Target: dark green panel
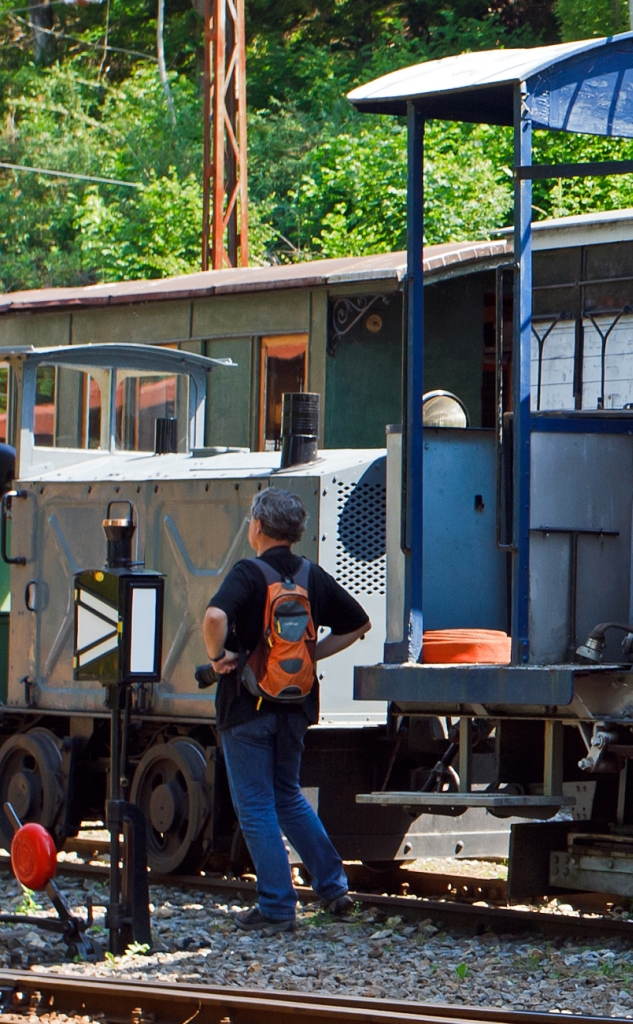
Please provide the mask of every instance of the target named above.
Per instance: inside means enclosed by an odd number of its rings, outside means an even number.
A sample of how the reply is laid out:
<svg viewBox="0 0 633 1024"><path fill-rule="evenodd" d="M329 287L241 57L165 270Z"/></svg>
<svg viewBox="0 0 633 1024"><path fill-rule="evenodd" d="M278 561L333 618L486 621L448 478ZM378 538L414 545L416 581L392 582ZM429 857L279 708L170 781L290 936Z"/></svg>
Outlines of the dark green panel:
<svg viewBox="0 0 633 1024"><path fill-rule="evenodd" d="M326 364L325 415L324 444L326 448L372 448L385 446L385 428L387 424L401 422L401 361L402 295L390 294L387 304L380 300L371 307L345 335L335 338L337 304L344 300L330 299L329 345L335 340L334 355L328 354ZM382 325L375 333L368 329L367 322L372 315L381 317ZM355 313L350 310L348 322L353 322Z"/></svg>
<svg viewBox="0 0 633 1024"><path fill-rule="evenodd" d="M454 393L466 404L470 417L470 426L475 427L481 426L481 399L483 364L483 326L484 292L494 287L494 276L485 274L475 274L428 285L425 289L425 339L424 392L441 389Z"/></svg>
<svg viewBox="0 0 633 1024"><path fill-rule="evenodd" d="M232 358L238 367L216 367L211 371L207 395L206 432L205 443L209 446L222 445L251 447L251 392L252 338L239 338L210 340L206 342L206 355L213 358Z"/></svg>

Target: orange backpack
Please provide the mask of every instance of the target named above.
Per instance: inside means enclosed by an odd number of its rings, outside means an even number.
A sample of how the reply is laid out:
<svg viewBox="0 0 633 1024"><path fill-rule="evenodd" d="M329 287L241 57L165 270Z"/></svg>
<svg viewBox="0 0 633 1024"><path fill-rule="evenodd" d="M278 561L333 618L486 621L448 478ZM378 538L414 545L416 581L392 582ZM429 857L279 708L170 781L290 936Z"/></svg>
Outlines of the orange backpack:
<svg viewBox="0 0 633 1024"><path fill-rule="evenodd" d="M253 560L265 577L267 588L262 637L246 662L241 679L248 691L261 698L283 702L304 700L314 685L316 633L312 618L308 590L310 563L305 557L295 577L285 577L264 561L257 558Z"/></svg>

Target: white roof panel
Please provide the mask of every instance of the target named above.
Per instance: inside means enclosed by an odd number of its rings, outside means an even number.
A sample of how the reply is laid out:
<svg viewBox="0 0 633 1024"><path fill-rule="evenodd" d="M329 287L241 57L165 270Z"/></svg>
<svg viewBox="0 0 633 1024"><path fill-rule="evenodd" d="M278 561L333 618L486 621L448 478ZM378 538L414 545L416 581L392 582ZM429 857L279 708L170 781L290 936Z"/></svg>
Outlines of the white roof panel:
<svg viewBox="0 0 633 1024"><path fill-rule="evenodd" d="M633 67L633 32L617 36L523 49L502 49L461 54L400 69L357 88L348 94L349 99L360 111L405 114L407 100L427 100L428 116L475 122L509 124L513 123L513 94L516 84L556 70L558 66L574 58L587 56L591 70L601 73L614 61L622 60L622 54L631 53L630 63ZM597 51L594 61L592 51Z"/></svg>

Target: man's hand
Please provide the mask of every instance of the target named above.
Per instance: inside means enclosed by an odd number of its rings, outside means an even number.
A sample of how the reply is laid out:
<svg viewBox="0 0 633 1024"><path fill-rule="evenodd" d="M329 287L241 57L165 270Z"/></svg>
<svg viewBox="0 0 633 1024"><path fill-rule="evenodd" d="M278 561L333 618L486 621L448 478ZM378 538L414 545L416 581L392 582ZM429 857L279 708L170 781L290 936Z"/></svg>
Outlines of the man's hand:
<svg viewBox="0 0 633 1024"><path fill-rule="evenodd" d="M213 662L213 667L217 675L226 674L236 669L239 656L238 652L225 651L224 656L221 660Z"/></svg>
<svg viewBox="0 0 633 1024"><path fill-rule="evenodd" d="M315 661L323 660L324 658L329 657L349 647L357 640L363 637L371 628L371 623L369 619L364 625L355 631L347 634L336 634L330 633L317 642L315 652Z"/></svg>

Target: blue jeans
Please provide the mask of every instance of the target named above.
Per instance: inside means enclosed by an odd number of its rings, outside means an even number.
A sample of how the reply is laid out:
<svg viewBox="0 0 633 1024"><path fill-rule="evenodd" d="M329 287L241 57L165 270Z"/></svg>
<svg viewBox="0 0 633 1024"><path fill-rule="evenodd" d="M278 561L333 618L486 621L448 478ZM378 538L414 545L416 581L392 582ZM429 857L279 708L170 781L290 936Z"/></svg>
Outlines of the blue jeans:
<svg viewBox="0 0 633 1024"><path fill-rule="evenodd" d="M232 798L242 831L256 870L260 912L269 919L286 919L295 917L296 899L287 852L282 837L282 831L299 854L311 876L313 889L323 900L332 900L348 891L348 883L341 860L317 815L301 791L299 781L301 759L308 722L302 713L264 713L260 717L222 732L222 744Z"/></svg>

